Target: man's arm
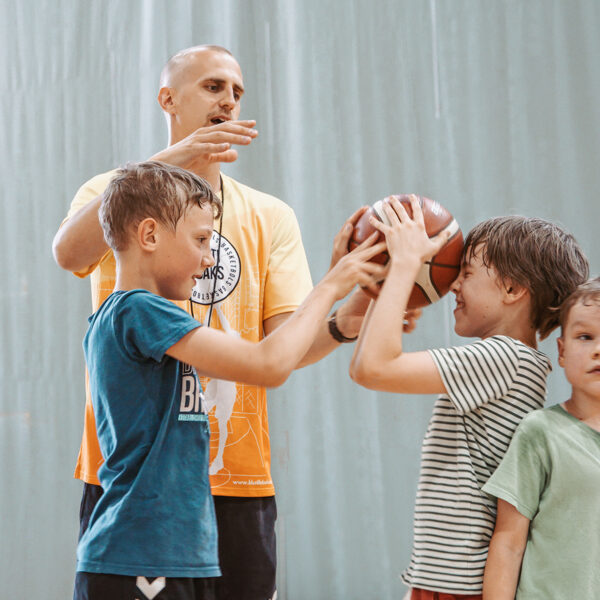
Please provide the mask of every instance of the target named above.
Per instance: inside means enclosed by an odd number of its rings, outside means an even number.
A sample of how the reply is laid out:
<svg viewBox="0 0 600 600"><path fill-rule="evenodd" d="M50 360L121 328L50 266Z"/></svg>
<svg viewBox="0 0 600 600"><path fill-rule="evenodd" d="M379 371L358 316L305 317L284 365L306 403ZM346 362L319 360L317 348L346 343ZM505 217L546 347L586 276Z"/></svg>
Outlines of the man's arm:
<svg viewBox="0 0 600 600"><path fill-rule="evenodd" d="M98 212L103 196L99 195L64 222L55 235L53 242L53 253L55 260L60 267L71 272L79 272L99 261L108 249L98 217Z"/></svg>
<svg viewBox="0 0 600 600"><path fill-rule="evenodd" d="M248 145L257 134L253 128L256 121L231 121L208 127L200 128L179 142L170 146L149 158L193 171L201 175L208 166L220 162L234 162L237 158L237 151L230 147L234 144ZM53 254L58 265L67 270L74 272L82 271L99 261L108 249L99 221L98 212L102 199L100 194L63 223L53 240Z"/></svg>
<svg viewBox="0 0 600 600"><path fill-rule="evenodd" d="M495 529L491 539L484 573L483 600L513 600L516 592L523 556L527 542L530 520L524 516L511 504L499 498Z"/></svg>

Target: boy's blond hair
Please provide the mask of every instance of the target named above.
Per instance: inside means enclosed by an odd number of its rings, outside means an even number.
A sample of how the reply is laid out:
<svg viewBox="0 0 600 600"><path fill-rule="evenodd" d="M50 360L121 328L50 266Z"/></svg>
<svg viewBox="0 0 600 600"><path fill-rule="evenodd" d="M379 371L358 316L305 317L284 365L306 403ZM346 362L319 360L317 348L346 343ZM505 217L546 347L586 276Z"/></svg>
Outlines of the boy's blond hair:
<svg viewBox="0 0 600 600"><path fill-rule="evenodd" d="M472 229L465 240L464 257L468 256L469 252L479 254L485 267L493 267L504 284L514 283L528 289L531 299L531 321L542 340L546 337L559 325L559 312L562 303L579 285L587 280L589 272L589 264L579 245L573 236L557 225L543 219L518 216L494 217L481 223Z"/></svg>
<svg viewBox="0 0 600 600"><path fill-rule="evenodd" d="M569 315L571 310L576 304L580 303L587 307L593 304L600 305L600 277L596 277L578 286L575 291L566 298L561 307L559 315L559 323L563 332L568 320Z"/></svg>
<svg viewBox="0 0 600 600"><path fill-rule="evenodd" d="M130 163L119 169L116 176L111 180L103 195L103 199L99 211L99 218L107 244L116 252L126 249L133 228L146 218L152 218L174 231L179 221L193 205L202 207L206 204L212 206L215 218L221 215L221 201L205 180L184 169L156 161L148 161L139 163Z"/></svg>

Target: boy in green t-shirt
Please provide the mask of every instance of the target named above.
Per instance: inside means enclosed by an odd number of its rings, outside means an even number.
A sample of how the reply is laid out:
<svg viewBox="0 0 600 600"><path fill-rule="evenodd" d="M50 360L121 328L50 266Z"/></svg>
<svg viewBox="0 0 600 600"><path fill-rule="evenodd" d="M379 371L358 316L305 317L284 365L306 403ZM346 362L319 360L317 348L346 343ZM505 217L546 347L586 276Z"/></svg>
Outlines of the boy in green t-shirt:
<svg viewBox="0 0 600 600"><path fill-rule="evenodd" d="M600 277L581 285L565 300L560 313L561 336L558 340L559 363L572 387L571 397L565 402L546 409L533 412L522 421L503 460L482 490L498 498L497 518L485 569L483 600L559 598L600 598L600 513L598 506L600 493Z"/></svg>

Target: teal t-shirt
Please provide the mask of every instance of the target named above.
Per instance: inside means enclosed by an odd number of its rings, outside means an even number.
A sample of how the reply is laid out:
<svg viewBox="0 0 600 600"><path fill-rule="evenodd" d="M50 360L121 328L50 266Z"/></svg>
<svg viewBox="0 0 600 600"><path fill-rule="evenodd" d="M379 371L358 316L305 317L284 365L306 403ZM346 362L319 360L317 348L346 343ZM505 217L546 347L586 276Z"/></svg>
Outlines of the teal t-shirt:
<svg viewBox="0 0 600 600"><path fill-rule="evenodd" d="M600 598L600 433L577 420L558 404L546 409L532 412L520 424L500 465L484 487L484 491L515 506L519 512L531 521L516 598L522 600L586 598Z"/></svg>
<svg viewBox="0 0 600 600"><path fill-rule="evenodd" d="M209 447L209 429L207 415L203 412L201 386L192 368L166 355L165 351L200 324L168 300L144 290L113 293L90 319L89 329L83 341L100 449L105 461L97 473L104 492L93 511L88 528L80 541L77 553L77 571L111 574L156 577L210 577L219 575L216 522L208 475Z"/></svg>

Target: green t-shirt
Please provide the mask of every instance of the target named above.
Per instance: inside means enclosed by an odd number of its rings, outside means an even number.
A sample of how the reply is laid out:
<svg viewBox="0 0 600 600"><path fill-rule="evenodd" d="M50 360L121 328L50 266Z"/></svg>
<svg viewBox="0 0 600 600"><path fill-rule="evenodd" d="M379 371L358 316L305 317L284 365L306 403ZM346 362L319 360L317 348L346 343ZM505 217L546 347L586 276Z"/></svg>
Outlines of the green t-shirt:
<svg viewBox="0 0 600 600"><path fill-rule="evenodd" d="M501 463L483 489L486 493L505 500L531 521L516 597L519 600L538 599L600 599L600 433L577 420L558 404L549 408L532 412L521 422Z"/></svg>

